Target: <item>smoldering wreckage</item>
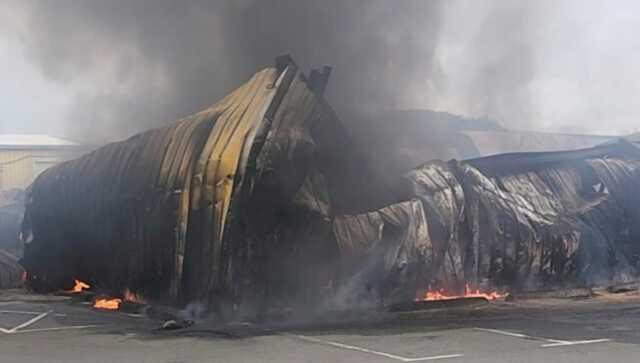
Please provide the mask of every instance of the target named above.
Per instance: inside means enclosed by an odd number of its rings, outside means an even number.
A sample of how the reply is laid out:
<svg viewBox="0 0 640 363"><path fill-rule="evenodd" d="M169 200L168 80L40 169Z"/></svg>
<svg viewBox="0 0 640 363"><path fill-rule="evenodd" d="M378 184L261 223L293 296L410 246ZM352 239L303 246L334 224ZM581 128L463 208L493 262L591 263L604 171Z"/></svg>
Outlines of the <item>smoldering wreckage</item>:
<svg viewBox="0 0 640 363"><path fill-rule="evenodd" d="M327 66L305 76L290 58L285 55L213 106L165 127L147 131L46 170L30 187L22 229L27 285L37 293L70 288L75 278L110 296L122 297L125 291L161 304L182 306L197 300L221 316L259 315L270 309L319 306L329 301L368 301L383 307L428 296L431 292L461 293L465 291L516 291L594 285L635 280L640 272L640 195L635 190L640 181L640 140L622 139L587 149L571 151L505 154L462 161L430 161L398 177L392 186L373 178L365 153L355 148L349 135L323 95L331 71Z"/></svg>

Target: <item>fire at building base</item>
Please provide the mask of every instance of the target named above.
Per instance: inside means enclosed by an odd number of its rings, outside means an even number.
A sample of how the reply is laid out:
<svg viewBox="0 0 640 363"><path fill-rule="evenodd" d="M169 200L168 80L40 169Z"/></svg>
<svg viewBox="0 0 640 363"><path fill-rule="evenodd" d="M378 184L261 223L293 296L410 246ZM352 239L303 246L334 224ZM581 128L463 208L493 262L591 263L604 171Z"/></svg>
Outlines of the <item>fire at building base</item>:
<svg viewBox="0 0 640 363"><path fill-rule="evenodd" d="M640 271L640 196L634 192L640 180L640 150L634 140L623 140L580 151L508 154L464 161L431 161L410 171L390 187L374 180L365 160L322 95L331 69L314 70L307 78L286 55L210 108L163 128L152 130L103 147L80 158L52 167L37 178L29 192L22 232L26 244L23 264L28 272L28 285L37 291L73 288L75 278L118 300L126 291L150 300L175 305L202 302L223 316L259 314L273 307L317 306L329 301L348 303L370 300L383 306L437 296L502 296L505 291L591 285L612 281L622 282L635 278Z"/></svg>

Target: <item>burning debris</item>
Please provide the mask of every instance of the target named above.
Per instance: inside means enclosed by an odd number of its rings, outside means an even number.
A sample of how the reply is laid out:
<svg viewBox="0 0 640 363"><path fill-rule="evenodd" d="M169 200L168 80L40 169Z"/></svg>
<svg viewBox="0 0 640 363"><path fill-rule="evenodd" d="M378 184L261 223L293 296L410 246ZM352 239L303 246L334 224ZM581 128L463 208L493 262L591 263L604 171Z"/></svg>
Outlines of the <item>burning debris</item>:
<svg viewBox="0 0 640 363"><path fill-rule="evenodd" d="M98 294L93 290L91 285L78 279L74 279L74 285L71 289L60 292L59 293L66 296L71 296L74 301L86 302L90 302L93 308L104 310L118 310L130 312L137 312L147 303L141 295L133 293L126 289L124 291L121 298L117 297L108 297Z"/></svg>
<svg viewBox="0 0 640 363"><path fill-rule="evenodd" d="M220 314L264 314L267 309L317 305L324 298L345 294L351 299L378 300L384 306L417 301L443 301L464 298L491 300L504 298L506 292L629 280L640 272L640 226L640 197L634 192L640 180L640 149L631 142L621 141L578 151L510 154L463 161L431 161L407 173L397 187L386 189L373 180L336 116L322 96L329 74L328 68L304 76L288 57L279 57L275 66L264 70L212 107L164 128L148 131L47 170L33 184L25 213L24 236L30 236L23 261L29 273L29 285L40 292L60 288L78 276L118 298L97 298L95 308L117 309L126 302L158 301L180 305L199 300ZM77 280L73 291L89 288Z"/></svg>
<svg viewBox="0 0 640 363"><path fill-rule="evenodd" d="M505 293L500 293L496 291L486 292L481 292L479 289L473 290L470 288L469 284L466 284L464 294L455 294L446 292L444 289L436 290L428 290L416 298L416 301L435 301L472 298L482 298L491 301L493 300L504 299L509 295Z"/></svg>
<svg viewBox="0 0 640 363"><path fill-rule="evenodd" d="M112 310L118 310L122 301L122 299L116 298L99 298L94 301L93 307L97 309Z"/></svg>
<svg viewBox="0 0 640 363"><path fill-rule="evenodd" d="M72 293L78 293L82 292L82 291L90 288L90 285L87 284L77 279L74 279L74 286L72 289L67 291L67 292Z"/></svg>

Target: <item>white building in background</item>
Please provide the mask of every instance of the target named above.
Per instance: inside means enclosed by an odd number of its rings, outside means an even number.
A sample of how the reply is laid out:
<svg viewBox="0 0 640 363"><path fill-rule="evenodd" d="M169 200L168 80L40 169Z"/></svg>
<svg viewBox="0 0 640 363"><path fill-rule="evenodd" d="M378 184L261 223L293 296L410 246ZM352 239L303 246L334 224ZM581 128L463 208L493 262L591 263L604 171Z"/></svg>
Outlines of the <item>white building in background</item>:
<svg viewBox="0 0 640 363"><path fill-rule="evenodd" d="M86 148L71 141L42 134L0 134L0 192L15 189L24 189L42 172L49 167L58 163L78 157Z"/></svg>

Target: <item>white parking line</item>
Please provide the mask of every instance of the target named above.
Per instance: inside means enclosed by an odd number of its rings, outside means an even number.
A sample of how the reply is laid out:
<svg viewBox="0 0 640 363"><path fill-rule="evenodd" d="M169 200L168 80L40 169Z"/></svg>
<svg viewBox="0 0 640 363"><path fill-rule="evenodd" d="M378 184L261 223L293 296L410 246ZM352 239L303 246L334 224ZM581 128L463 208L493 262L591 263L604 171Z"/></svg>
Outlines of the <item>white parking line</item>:
<svg viewBox="0 0 640 363"><path fill-rule="evenodd" d="M46 317L51 311L49 312L42 313L35 317L11 329L10 330L11 333L18 331L19 329L27 327Z"/></svg>
<svg viewBox="0 0 640 363"><path fill-rule="evenodd" d="M392 354L369 349L326 340L311 337L302 335L286 334L288 336L296 338L304 341L327 345L339 348L377 355L403 362L412 362L429 361L446 359L463 357L463 354L455 354L434 356L413 358L404 357Z"/></svg>
<svg viewBox="0 0 640 363"><path fill-rule="evenodd" d="M48 328L33 329L21 330L13 332L12 334L17 334L28 333L41 332L52 331L71 330L84 329L100 327L103 325L85 325L81 326L67 326Z"/></svg>
<svg viewBox="0 0 640 363"><path fill-rule="evenodd" d="M539 337L530 336L525 334L517 333L501 330L496 329L478 328L474 328L474 330L479 331L487 332L501 335L520 338L524 339L537 340L549 342L554 343L569 343L568 341L562 340L551 339Z"/></svg>
<svg viewBox="0 0 640 363"><path fill-rule="evenodd" d="M24 329L43 319L54 312L52 311L44 312L35 312L11 310L0 310L0 314L9 314L32 315L36 315L35 317L15 327L8 329L0 328L0 333L11 334L18 334L38 332L51 331L71 330L92 328L101 326L103 325L92 325L70 326L65 326L48 328L28 329ZM66 316L66 314L61 314L55 313L52 315L61 316Z"/></svg>
<svg viewBox="0 0 640 363"><path fill-rule="evenodd" d="M582 340L577 341L563 340L553 339L541 337L537 337L524 334L495 329L479 328L474 328L474 330L492 333L507 336L525 339L544 341L548 343L540 346L546 348L564 346L580 345L607 342L612 341L609 339L604 339Z"/></svg>
<svg viewBox="0 0 640 363"><path fill-rule="evenodd" d="M14 333L21 329L31 325L44 318L53 311L43 312L45 313L37 312L18 311L4 310L0 310L0 313L9 314L35 315L35 317L15 327L8 329L0 328L0 333L10 334Z"/></svg>
<svg viewBox="0 0 640 363"><path fill-rule="evenodd" d="M592 340L570 341L564 342L552 343L543 345L541 346L546 348L550 347L568 346L575 345L593 344L597 343L608 342L612 341L609 339L594 339Z"/></svg>
<svg viewBox="0 0 640 363"><path fill-rule="evenodd" d="M43 312L34 312L26 311L8 310L0 310L0 315L1 313L10 314L17 314L34 315L38 315L42 313Z"/></svg>

